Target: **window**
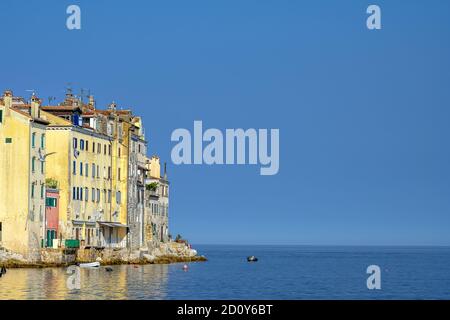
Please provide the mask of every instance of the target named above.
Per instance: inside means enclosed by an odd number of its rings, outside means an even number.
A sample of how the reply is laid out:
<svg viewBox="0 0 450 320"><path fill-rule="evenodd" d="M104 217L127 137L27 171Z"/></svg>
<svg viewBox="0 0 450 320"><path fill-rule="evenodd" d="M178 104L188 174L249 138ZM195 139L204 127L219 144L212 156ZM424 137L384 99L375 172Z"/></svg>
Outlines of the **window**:
<svg viewBox="0 0 450 320"><path fill-rule="evenodd" d="M104 155L106 155L107 151L106 152L107 147L105 143L104 148Z"/></svg>
<svg viewBox="0 0 450 320"><path fill-rule="evenodd" d="M41 167L41 174L44 174L44 161L40 161Z"/></svg>
<svg viewBox="0 0 450 320"><path fill-rule="evenodd" d="M76 175L76 161L73 161L73 175Z"/></svg>
<svg viewBox="0 0 450 320"><path fill-rule="evenodd" d="M32 138L31 145L32 143L32 148L35 148L36 133L32 133Z"/></svg>
<svg viewBox="0 0 450 320"><path fill-rule="evenodd" d="M120 182L121 178L121 168L118 168L118 179Z"/></svg>
<svg viewBox="0 0 450 320"><path fill-rule="evenodd" d="M88 148L89 150L88 146L89 148L89 143L87 139L85 142L85 150L88 151L89 151Z"/></svg>
<svg viewBox="0 0 450 320"><path fill-rule="evenodd" d="M107 200L107 191L105 188L103 191L103 199L105 203Z"/></svg>
<svg viewBox="0 0 450 320"><path fill-rule="evenodd" d="M97 197L96 200L97 198L97 203L100 202L100 189L97 189Z"/></svg>
<svg viewBox="0 0 450 320"><path fill-rule="evenodd" d="M111 194L112 194L110 189L109 191L108 189L108 203L111 203Z"/></svg>
<svg viewBox="0 0 450 320"><path fill-rule="evenodd" d="M57 205L57 199L55 198L51 198L47 197L46 200L46 207L56 207Z"/></svg>
<svg viewBox="0 0 450 320"><path fill-rule="evenodd" d="M12 138L5 138L5 143L8 144L12 143Z"/></svg>
<svg viewBox="0 0 450 320"><path fill-rule="evenodd" d="M92 202L95 202L95 197L96 193L95 188L92 188L91 192L92 194L91 193L91 198Z"/></svg>
<svg viewBox="0 0 450 320"><path fill-rule="evenodd" d="M82 139L80 139L80 149L83 150L84 150L84 140Z"/></svg>
<svg viewBox="0 0 450 320"><path fill-rule="evenodd" d="M83 176L83 164L84 163L80 162L80 176Z"/></svg>
<svg viewBox="0 0 450 320"><path fill-rule="evenodd" d="M119 146L118 151L118 156L121 157L121 149Z"/></svg>
<svg viewBox="0 0 450 320"><path fill-rule="evenodd" d="M73 148L76 149L77 149L77 138L73 138Z"/></svg>
<svg viewBox="0 0 450 320"><path fill-rule="evenodd" d="M76 200L76 189L77 188L73 187L72 198L74 200Z"/></svg>
<svg viewBox="0 0 450 320"><path fill-rule="evenodd" d="M89 175L89 165L87 162L85 165L85 176L88 177Z"/></svg>
<svg viewBox="0 0 450 320"><path fill-rule="evenodd" d="M45 149L45 134L42 134L41 137L41 149Z"/></svg>
<svg viewBox="0 0 450 320"><path fill-rule="evenodd" d="M0 123L4 122L3 121L3 110L0 110ZM0 240L1 242L1 237Z"/></svg>
<svg viewBox="0 0 450 320"><path fill-rule="evenodd" d="M32 169L33 174L35 171L35 167L36 157L32 157L32 165L31 163Z"/></svg>
<svg viewBox="0 0 450 320"><path fill-rule="evenodd" d="M97 173L96 174L98 179L100 176L99 169L99 165L97 165L97 170L96 171Z"/></svg>
<svg viewBox="0 0 450 320"><path fill-rule="evenodd" d="M111 167L108 167L108 178L110 181L111 177Z"/></svg>
<svg viewBox="0 0 450 320"><path fill-rule="evenodd" d="M41 199L44 199L45 191L45 185L43 184L41 184Z"/></svg>
<svg viewBox="0 0 450 320"><path fill-rule="evenodd" d="M95 178L95 168L96 170L95 164L92 164L92 177Z"/></svg>
<svg viewBox="0 0 450 320"><path fill-rule="evenodd" d="M85 189L85 201L88 202L89 195L89 191L87 187Z"/></svg>
<svg viewBox="0 0 450 320"><path fill-rule="evenodd" d="M108 148L108 154L111 155L111 145L109 145Z"/></svg>
<svg viewBox="0 0 450 320"><path fill-rule="evenodd" d="M31 198L34 198L35 188L34 182L33 184L32 182L31 189Z"/></svg>
<svg viewBox="0 0 450 320"><path fill-rule="evenodd" d="M117 191L116 196L116 200L117 204L121 204L121 192L119 191Z"/></svg>
<svg viewBox="0 0 450 320"><path fill-rule="evenodd" d="M138 144L138 152L141 153L141 144Z"/></svg>
<svg viewBox="0 0 450 320"><path fill-rule="evenodd" d="M80 192L80 195L79 200L83 201L83 188L81 187L79 188Z"/></svg>
<svg viewBox="0 0 450 320"><path fill-rule="evenodd" d="M95 153L95 146L96 146L95 142L93 142L92 147L92 152Z"/></svg>
<svg viewBox="0 0 450 320"><path fill-rule="evenodd" d="M97 153L100 154L101 152L101 145L99 142L97 145Z"/></svg>

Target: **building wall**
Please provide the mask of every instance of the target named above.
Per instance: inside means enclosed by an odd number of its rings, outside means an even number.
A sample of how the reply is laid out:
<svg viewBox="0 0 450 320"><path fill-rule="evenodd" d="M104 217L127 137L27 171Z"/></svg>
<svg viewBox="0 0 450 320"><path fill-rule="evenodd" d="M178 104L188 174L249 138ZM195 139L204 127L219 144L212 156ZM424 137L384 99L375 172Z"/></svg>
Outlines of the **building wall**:
<svg viewBox="0 0 450 320"><path fill-rule="evenodd" d="M31 121L30 130L30 140L33 134L35 135L35 145L30 144L30 163L29 167L31 167L30 178L30 200L29 215L27 223L27 227L29 232L28 245L29 253L28 255L31 260L40 260L40 249L43 245L43 241L45 237L45 228L44 224L45 214L45 179L46 169L45 156L47 151L46 146L46 126ZM35 161L34 172L32 169L32 162ZM34 187L34 193L32 190Z"/></svg>
<svg viewBox="0 0 450 320"><path fill-rule="evenodd" d="M0 222L2 225L1 245L6 248L24 254L28 254L28 233L27 224L28 218L30 175L30 132L29 119L12 111L8 112L4 106L0 106L2 113L2 123L0 123ZM8 138L12 139L11 143L5 143Z"/></svg>
<svg viewBox="0 0 450 320"><path fill-rule="evenodd" d="M79 128L71 127L54 127L50 126L48 130L49 149L56 153L50 157L48 162L49 168L47 176L58 180L61 191L60 210L61 216L60 223L63 239L77 239L85 241L85 245L98 245L100 233L97 221L114 221L115 204L112 157L113 153L111 141L108 137Z"/></svg>
<svg viewBox="0 0 450 320"><path fill-rule="evenodd" d="M146 184L157 183L158 187L156 191L152 191L146 190L145 195L146 202L145 207L145 240L150 248L161 242L167 242L169 239L169 226L168 222L169 210L169 183L165 176L161 178L160 169L160 161L158 157L154 156L147 162L148 176L145 182Z"/></svg>
<svg viewBox="0 0 450 320"><path fill-rule="evenodd" d="M0 107L2 117L0 125L0 223L2 224L1 245L11 250L22 254L31 260L36 260L40 258L40 253L44 232L43 227L45 211L45 125L34 122L32 117L26 111L20 112L11 109L12 92L10 96L4 96L2 105ZM39 115L39 107L37 103L33 105L36 115ZM31 143L34 135L34 145Z"/></svg>
<svg viewBox="0 0 450 320"><path fill-rule="evenodd" d="M70 130L68 127L57 128L49 126L47 129L47 151L48 155L46 159L47 169L46 177L54 179L58 182L58 187L60 191L59 196L59 230L63 239L67 239L71 231L71 224L69 208L70 198L70 194L69 161L69 143L71 135Z"/></svg>
<svg viewBox="0 0 450 320"><path fill-rule="evenodd" d="M138 135L133 135L131 141L129 151L128 203L128 224L130 228L130 244L131 248L138 248L144 245L144 189L145 177L146 153L147 148L146 145L146 141L142 140Z"/></svg>

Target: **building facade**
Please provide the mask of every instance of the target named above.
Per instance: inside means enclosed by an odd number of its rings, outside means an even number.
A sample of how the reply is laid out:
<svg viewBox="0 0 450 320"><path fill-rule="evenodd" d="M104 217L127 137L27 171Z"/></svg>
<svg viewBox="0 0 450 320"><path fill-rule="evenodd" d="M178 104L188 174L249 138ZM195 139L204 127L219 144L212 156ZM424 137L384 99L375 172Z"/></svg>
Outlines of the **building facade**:
<svg viewBox="0 0 450 320"><path fill-rule="evenodd" d="M60 248L68 247L79 248L128 248L133 250L169 240L168 222L169 186L166 173L162 176L158 157L147 158L148 144L145 138L142 118L132 114L131 110L119 110L113 102L105 110L97 109L94 98L90 96L87 104L68 90L64 100L59 105L41 106L41 102L34 94L29 101L13 96L12 91L6 91L0 99L0 246L25 255L31 259L39 259L40 250L47 247Z"/></svg>
<svg viewBox="0 0 450 320"><path fill-rule="evenodd" d="M0 245L6 248L22 254L32 260L39 260L39 251L43 244L44 239L45 191L45 183L46 165L45 161L46 147L46 127L49 123L41 117L40 106L40 100L33 95L29 105L23 99L13 97L13 92L6 90L0 102L0 226L1 232Z"/></svg>
<svg viewBox="0 0 450 320"><path fill-rule="evenodd" d="M147 176L145 181L146 185L145 198L145 239L149 248L156 247L159 243L169 241L169 183L167 176L166 168L164 168L164 175L161 177L160 159L156 155L147 160Z"/></svg>

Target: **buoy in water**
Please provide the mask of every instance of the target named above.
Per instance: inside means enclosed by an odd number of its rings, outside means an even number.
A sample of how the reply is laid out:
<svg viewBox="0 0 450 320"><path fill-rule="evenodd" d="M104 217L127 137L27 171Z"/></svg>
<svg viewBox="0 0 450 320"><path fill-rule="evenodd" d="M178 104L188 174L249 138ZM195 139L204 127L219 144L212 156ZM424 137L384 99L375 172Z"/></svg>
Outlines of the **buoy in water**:
<svg viewBox="0 0 450 320"><path fill-rule="evenodd" d="M249 256L248 258L247 256L247 261L250 262L257 262L258 260L259 259L254 256Z"/></svg>
<svg viewBox="0 0 450 320"><path fill-rule="evenodd" d="M182 268L184 271L187 271L189 267L188 266L187 264L184 264Z"/></svg>

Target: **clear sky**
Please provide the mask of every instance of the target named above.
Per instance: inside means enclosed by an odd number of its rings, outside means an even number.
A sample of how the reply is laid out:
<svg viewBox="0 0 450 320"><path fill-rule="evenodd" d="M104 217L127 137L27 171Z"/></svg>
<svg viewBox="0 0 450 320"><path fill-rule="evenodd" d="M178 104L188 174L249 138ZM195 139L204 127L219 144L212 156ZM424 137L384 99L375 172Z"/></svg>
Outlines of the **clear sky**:
<svg viewBox="0 0 450 320"><path fill-rule="evenodd" d="M67 83L72 83L75 92L82 88L91 89L101 107L113 100L143 116L151 154L157 153L167 162L171 184L171 234L180 233L194 243L267 244L399 244L450 245L450 34L450 1L357 1L215 0L113 1L109 0L63 1L43 1L3 0L0 12L0 90L11 88L16 95L28 96L27 89L34 89L47 104L49 95L62 99ZM259 166L175 166L170 162L171 132L177 128L193 129L193 120L202 120L204 128L280 128L280 172L274 176L259 176ZM81 6L82 30L66 30L66 8L70 3ZM368 4L378 4L382 11L382 30L369 31L366 26Z"/></svg>

